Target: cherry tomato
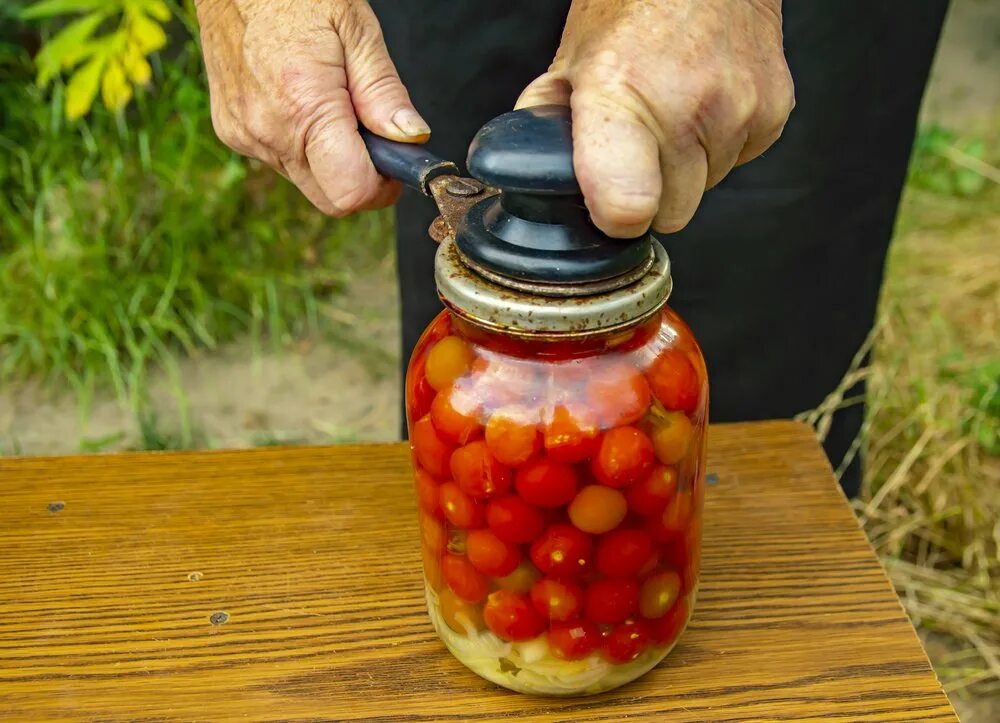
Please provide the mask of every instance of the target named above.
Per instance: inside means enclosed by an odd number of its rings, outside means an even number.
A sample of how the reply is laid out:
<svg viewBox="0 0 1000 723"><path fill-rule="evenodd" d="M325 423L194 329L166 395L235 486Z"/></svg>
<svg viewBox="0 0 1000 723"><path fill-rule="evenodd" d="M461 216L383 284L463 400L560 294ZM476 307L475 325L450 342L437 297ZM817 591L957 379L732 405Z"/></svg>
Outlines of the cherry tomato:
<svg viewBox="0 0 1000 723"><path fill-rule="evenodd" d="M549 648L554 657L564 660L577 660L585 658L597 649L601 643L601 634L597 626L586 620L577 620L569 622L556 622L551 625L547 637Z"/></svg>
<svg viewBox="0 0 1000 723"><path fill-rule="evenodd" d="M548 457L555 462L570 464L579 462L593 455L599 443L599 429L595 415L577 405L571 410L570 406L561 404L554 407L549 418L543 426L544 444Z"/></svg>
<svg viewBox="0 0 1000 723"><path fill-rule="evenodd" d="M419 420L412 426L410 444L418 463L433 476L441 478L448 476L449 462L454 448L440 439L435 430L428 414Z"/></svg>
<svg viewBox="0 0 1000 723"><path fill-rule="evenodd" d="M543 531L545 522L543 516L539 510L514 494L491 501L487 509L486 518L490 528L498 538L508 543L517 544L530 542Z"/></svg>
<svg viewBox="0 0 1000 723"><path fill-rule="evenodd" d="M464 557L448 553L443 556L441 564L443 578L450 588L462 599L474 603L478 603L485 599L489 591L489 581Z"/></svg>
<svg viewBox="0 0 1000 723"><path fill-rule="evenodd" d="M418 467L414 469L415 486L419 505L421 510L427 514L433 516L440 517L442 513L438 506L439 492L439 486L436 480L423 469Z"/></svg>
<svg viewBox="0 0 1000 723"><path fill-rule="evenodd" d="M587 388L587 397L591 406L595 411L601 425L606 428L632 424L644 416L651 400L649 385L642 373L628 362L615 360L597 369Z"/></svg>
<svg viewBox="0 0 1000 723"><path fill-rule="evenodd" d="M511 466L518 466L522 465L537 455L541 448L542 441L537 426L537 414L523 406L507 406L493 413L486 426L486 443L490 451L501 463Z"/></svg>
<svg viewBox="0 0 1000 723"><path fill-rule="evenodd" d="M658 415L650 426L649 432L657 459L665 465L673 465L684 459L687 454L694 431L693 425L688 417L680 412L667 412L666 414Z"/></svg>
<svg viewBox="0 0 1000 723"><path fill-rule="evenodd" d="M527 597L507 590L499 590L489 595L483 610L484 619L487 626L500 638L509 641L525 641L537 637L546 629L545 621L534 608Z"/></svg>
<svg viewBox="0 0 1000 723"><path fill-rule="evenodd" d="M668 409L690 413L697 407L700 394L700 382L697 372L685 353L677 349L668 349L657 357L646 373L654 396Z"/></svg>
<svg viewBox="0 0 1000 723"><path fill-rule="evenodd" d="M616 528L625 517L627 510L626 498L620 491L601 485L589 485L582 488L576 495L568 507L568 515L572 523L582 531L593 534L601 534Z"/></svg>
<svg viewBox="0 0 1000 723"><path fill-rule="evenodd" d="M428 383L439 392L469 371L474 357L472 350L466 342L457 336L446 336L432 345L427 355L426 366L426 375Z"/></svg>
<svg viewBox="0 0 1000 723"><path fill-rule="evenodd" d="M646 517L662 514L666 506L676 492L678 479L676 468L662 465L655 465L649 474L629 487L626 493L629 508L636 514Z"/></svg>
<svg viewBox="0 0 1000 723"><path fill-rule="evenodd" d="M454 631L463 635L468 634L469 630L476 631L482 630L485 625L480 607L462 599L450 589L446 588L439 593L438 599L441 616L446 624Z"/></svg>
<svg viewBox="0 0 1000 723"><path fill-rule="evenodd" d="M456 527L466 529L481 527L485 520L485 510L466 494L453 482L445 482L438 489L440 508L450 523Z"/></svg>
<svg viewBox="0 0 1000 723"><path fill-rule="evenodd" d="M495 583L499 588L519 593L528 593L536 581L540 578L540 574L531 562L523 560L514 571L508 575L495 579Z"/></svg>
<svg viewBox="0 0 1000 723"><path fill-rule="evenodd" d="M650 518L646 529L656 542L667 542L683 535L688 528L692 517L692 500L689 490L676 493L661 515L657 517Z"/></svg>
<svg viewBox="0 0 1000 723"><path fill-rule="evenodd" d="M479 421L478 405L471 393L460 387L453 385L444 389L435 396L430 409L430 418L439 437L444 441L453 445L463 445L481 436L484 431Z"/></svg>
<svg viewBox="0 0 1000 723"><path fill-rule="evenodd" d="M450 467L453 478L464 492L477 499L484 499L504 494L510 489L512 476L511 469L503 465L491 455L484 441L479 440L458 448L451 456Z"/></svg>
<svg viewBox="0 0 1000 723"><path fill-rule="evenodd" d="M447 533L443 524L436 518L424 515L420 519L420 523L421 537L425 548L430 552L434 554L439 554L443 552L447 543Z"/></svg>
<svg viewBox="0 0 1000 723"><path fill-rule="evenodd" d="M507 543L501 540L491 531L485 529L469 530L466 540L467 555L469 560L479 571L494 577L502 577L512 573L521 561L521 554L518 547Z"/></svg>
<svg viewBox="0 0 1000 723"><path fill-rule="evenodd" d="M428 413L435 395L435 391L428 382L425 374L426 354L422 354L414 362L407 376L405 394L407 414L409 419L419 419Z"/></svg>
<svg viewBox="0 0 1000 723"><path fill-rule="evenodd" d="M635 427L625 426L610 430L604 434L597 453L592 462L592 471L600 482L611 487L623 487L646 476L654 463L654 455L652 443L646 435Z"/></svg>
<svg viewBox="0 0 1000 723"><path fill-rule="evenodd" d="M635 580L629 579L607 578L590 583L586 591L585 614L588 619L599 624L615 624L623 621L634 613L638 604L639 588Z"/></svg>
<svg viewBox="0 0 1000 723"><path fill-rule="evenodd" d="M569 502L575 495L577 488L577 475L572 467L543 458L532 462L517 470L515 483L518 492L524 500L539 507L552 508L561 506Z"/></svg>
<svg viewBox="0 0 1000 723"><path fill-rule="evenodd" d="M639 573L649 562L654 553L653 543L649 536L641 530L629 529L611 531L599 539L596 552L596 563L598 571L605 575L615 577L630 577Z"/></svg>
<svg viewBox="0 0 1000 723"><path fill-rule="evenodd" d="M422 546L422 556L425 580L428 586L437 591L441 590L443 583L440 554L436 554L426 548L426 546Z"/></svg>
<svg viewBox="0 0 1000 723"><path fill-rule="evenodd" d="M650 631L653 642L659 645L668 645L673 643L679 635L687 622L689 608L686 600L682 597L666 614L657 619L650 621Z"/></svg>
<svg viewBox="0 0 1000 723"><path fill-rule="evenodd" d="M531 590L530 596L535 609L546 619L558 621L565 621L577 617L583 606L584 596L582 588L571 582L558 580L550 578L545 578L535 583Z"/></svg>
<svg viewBox="0 0 1000 723"><path fill-rule="evenodd" d="M679 596L681 588L681 578L675 571L669 570L653 574L643 582L640 592L639 605L639 612L644 618L653 619L662 617L675 603Z"/></svg>
<svg viewBox="0 0 1000 723"><path fill-rule="evenodd" d="M649 625L643 621L630 619L616 626L607 636L604 640L603 654L610 661L616 663L625 663L637 659L651 643L651 633Z"/></svg>
<svg viewBox="0 0 1000 723"><path fill-rule="evenodd" d="M592 538L571 525L560 523L556 523L547 528L530 547L530 557L535 566L546 575L563 578L578 577L586 572L590 563L593 546Z"/></svg>

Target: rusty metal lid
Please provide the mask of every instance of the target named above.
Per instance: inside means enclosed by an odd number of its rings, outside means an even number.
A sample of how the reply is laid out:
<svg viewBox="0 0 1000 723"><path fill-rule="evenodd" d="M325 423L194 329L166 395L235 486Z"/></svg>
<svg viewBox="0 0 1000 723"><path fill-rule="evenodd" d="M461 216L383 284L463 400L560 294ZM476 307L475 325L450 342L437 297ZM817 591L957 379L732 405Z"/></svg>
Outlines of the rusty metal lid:
<svg viewBox="0 0 1000 723"><path fill-rule="evenodd" d="M633 324L655 313L665 304L672 287L669 259L661 244L652 239L650 258L636 269L621 277L594 282L560 284L523 282L512 285L510 278L493 278L490 270L479 267L459 250L452 234L440 242L435 261L435 278L439 295L448 307L463 317L486 328L514 335L575 335L609 331Z"/></svg>

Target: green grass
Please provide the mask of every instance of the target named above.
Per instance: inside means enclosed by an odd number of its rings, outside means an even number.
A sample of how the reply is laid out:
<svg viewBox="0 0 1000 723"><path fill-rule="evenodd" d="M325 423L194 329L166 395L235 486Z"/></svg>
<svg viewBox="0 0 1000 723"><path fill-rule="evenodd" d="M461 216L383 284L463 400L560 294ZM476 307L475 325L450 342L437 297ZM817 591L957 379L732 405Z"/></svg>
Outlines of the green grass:
<svg viewBox="0 0 1000 723"><path fill-rule="evenodd" d="M62 85L45 94L33 85L30 61L18 44L0 44L0 289L0 382L42 378L55 389L73 389L84 412L95 390L108 387L138 410L144 406L143 389L149 371L160 368L172 378L183 422L182 440L192 441L176 360L198 347L209 348L246 333L258 343L280 344L323 328L319 304L342 287L353 264L385 257L391 235L388 216L372 213L336 223L313 210L296 189L275 174L224 149L211 130L208 99L196 46L188 41L168 62L155 65L153 89L140 95L124 117L96 108L87 121L68 124L62 119Z"/></svg>
<svg viewBox="0 0 1000 723"><path fill-rule="evenodd" d="M911 618L922 630L946 635L952 651L932 661L947 690L962 695L1000 693L1000 473L1000 196L997 139L963 138L939 128L929 128L919 138L889 259L878 321L866 347L872 350L872 363L866 367L856 365L822 407L809 416L822 436L833 410L853 402L843 396L858 379L868 379L867 418L855 450L865 458L864 484L856 509Z"/></svg>

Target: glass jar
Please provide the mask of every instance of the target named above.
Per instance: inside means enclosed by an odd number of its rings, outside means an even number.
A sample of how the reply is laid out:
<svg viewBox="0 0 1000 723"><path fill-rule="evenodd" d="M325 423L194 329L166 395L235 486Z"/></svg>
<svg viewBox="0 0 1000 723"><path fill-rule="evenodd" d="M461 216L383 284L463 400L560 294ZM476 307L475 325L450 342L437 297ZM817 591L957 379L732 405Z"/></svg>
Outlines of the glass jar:
<svg viewBox="0 0 1000 723"><path fill-rule="evenodd" d="M429 325L413 352L406 377L406 408L418 500L428 609L438 634L455 657L480 676L517 692L553 695L585 695L612 689L643 675L667 655L687 624L698 588L708 391L704 360L690 329L664 304L668 288L636 318L553 332L510 321L538 317L518 310L501 323L450 303L473 297L454 292L454 276L442 277L439 257L438 281L453 285L441 293L448 307ZM543 298L538 308L552 309Z"/></svg>

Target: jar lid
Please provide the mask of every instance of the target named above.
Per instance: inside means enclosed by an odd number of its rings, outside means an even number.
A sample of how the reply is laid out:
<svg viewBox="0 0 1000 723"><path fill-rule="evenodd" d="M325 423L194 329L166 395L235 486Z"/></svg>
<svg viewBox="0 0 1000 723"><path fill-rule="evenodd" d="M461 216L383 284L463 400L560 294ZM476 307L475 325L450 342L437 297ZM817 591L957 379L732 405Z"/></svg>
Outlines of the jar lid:
<svg viewBox="0 0 1000 723"><path fill-rule="evenodd" d="M439 244L435 261L435 279L439 295L444 303L457 314L483 327L513 335L580 335L609 331L633 324L656 313L666 302L672 287L669 259L661 244L652 238L649 259L634 270L617 278L584 283L550 283L514 282L509 278L493 280L489 269L481 268L461 253L453 236L449 235Z"/></svg>

